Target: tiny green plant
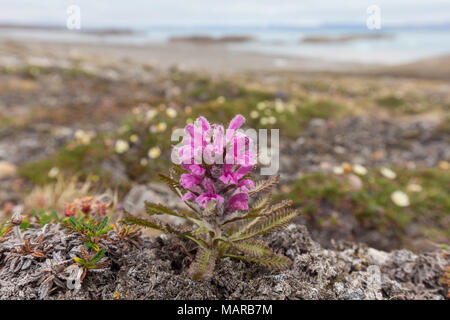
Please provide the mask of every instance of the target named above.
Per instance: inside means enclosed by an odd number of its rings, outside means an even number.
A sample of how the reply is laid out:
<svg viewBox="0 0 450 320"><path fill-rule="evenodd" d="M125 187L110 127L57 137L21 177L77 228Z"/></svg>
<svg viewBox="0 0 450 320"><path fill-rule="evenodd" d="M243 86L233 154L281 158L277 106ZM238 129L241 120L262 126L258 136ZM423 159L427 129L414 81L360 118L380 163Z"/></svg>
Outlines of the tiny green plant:
<svg viewBox="0 0 450 320"><path fill-rule="evenodd" d="M85 250L81 247L80 249L82 257L83 258L77 257L74 258L75 262L83 268L83 273L81 277L81 280L83 280L87 272L87 270L94 269L101 269L109 265L109 261L99 262L103 259L104 255L104 248L100 249L94 253L90 254Z"/></svg>
<svg viewBox="0 0 450 320"><path fill-rule="evenodd" d="M38 211L34 209L31 212L32 214L36 219L38 223L42 226L43 226L52 222L58 222L61 220L60 219L56 211L52 211L49 213L44 210L40 210Z"/></svg>
<svg viewBox="0 0 450 320"><path fill-rule="evenodd" d="M100 240L104 239L109 241L108 234L115 226L109 224L108 209L110 204L93 197L86 197L64 204L64 213L66 218L58 220L67 230L67 232L80 234L84 247L80 247L81 257L74 257L74 261L84 270L80 278L81 282L85 278L87 271L93 269L101 269L109 265L109 261L105 261L105 252L104 248L100 247ZM52 218L51 214L48 218Z"/></svg>
<svg viewBox="0 0 450 320"><path fill-rule="evenodd" d="M61 221L62 225L66 227L69 232L77 232L82 236L82 240L87 248L97 251L99 250L98 244L99 240L107 237L107 234L115 225L108 225L109 218L106 214L108 213L108 206L100 201L92 197L84 197L86 198L78 199L70 203L65 204L65 214L66 218Z"/></svg>
<svg viewBox="0 0 450 320"><path fill-rule="evenodd" d="M77 218L74 216L70 216L66 225L69 230L77 232L82 235L82 239L85 246L92 249L99 251L98 242L101 238L105 238L107 234L114 226L108 224L109 217L104 217L99 221L96 216L90 217L85 217Z"/></svg>
<svg viewBox="0 0 450 320"><path fill-rule="evenodd" d="M146 210L150 217L145 219L126 214L125 222L156 229L193 241L197 246L196 256L189 269L189 274L193 279L206 280L211 279L218 259L228 257L256 263L274 270L284 269L291 265L290 259L273 251L270 247L256 237L285 227L298 215L298 211L290 208L291 202L285 201L275 204L271 203L270 189L277 184L279 176L272 176L265 180L255 183L250 179L250 175L255 166L256 153L251 147L251 139L238 130L246 120L239 114L231 121L226 133L222 125L210 125L206 119L201 117L185 128L186 135L183 139L182 146L176 148L175 152L181 158L181 165L174 165L169 175L160 175L161 179L185 202L189 210L172 210L161 204L146 202ZM187 223L179 225L164 222L155 216L164 214L182 218ZM194 161L194 154L199 154L203 157L201 162ZM250 196L253 200L249 206Z"/></svg>

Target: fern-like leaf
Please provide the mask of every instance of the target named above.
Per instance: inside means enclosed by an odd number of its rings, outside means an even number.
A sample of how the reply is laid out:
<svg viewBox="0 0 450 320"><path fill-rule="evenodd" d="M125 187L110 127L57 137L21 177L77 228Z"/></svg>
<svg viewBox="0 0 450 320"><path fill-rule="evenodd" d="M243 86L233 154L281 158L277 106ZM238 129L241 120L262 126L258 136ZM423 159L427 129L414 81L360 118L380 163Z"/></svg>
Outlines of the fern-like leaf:
<svg viewBox="0 0 450 320"><path fill-rule="evenodd" d="M173 192L180 197L181 197L181 191L179 190L184 190L184 189L178 181L166 175L162 174L158 174L161 181L165 183L172 191Z"/></svg>
<svg viewBox="0 0 450 320"><path fill-rule="evenodd" d="M268 178L268 179L256 182L255 187L255 188L251 190L248 194L251 196L255 195L260 193L267 192L277 184L279 180L280 175L276 175Z"/></svg>
<svg viewBox="0 0 450 320"><path fill-rule="evenodd" d="M191 234L193 231L193 229L187 226L176 226L172 224L160 221L160 220L152 218L144 219L136 217L128 213L126 213L124 220L125 222L155 229L165 232L174 234L183 236L182 235L186 233Z"/></svg>
<svg viewBox="0 0 450 320"><path fill-rule="evenodd" d="M292 206L293 202L292 200L284 200L272 206L264 212L267 216L268 215L276 211L278 211L282 209L287 208L291 206Z"/></svg>
<svg viewBox="0 0 450 320"><path fill-rule="evenodd" d="M218 250L214 249L198 248L197 250L195 259L190 266L188 273L194 280L201 280L206 281L211 279L213 275L213 272L215 268L216 262L218 255Z"/></svg>
<svg viewBox="0 0 450 320"><path fill-rule="evenodd" d="M250 208L249 212L248 210L249 215L257 214L263 211L267 208L270 203L272 198L271 194L268 194L264 196L255 201Z"/></svg>
<svg viewBox="0 0 450 320"><path fill-rule="evenodd" d="M163 205L145 201L146 212L150 215L160 215L165 214L181 218L185 218L186 217L168 208Z"/></svg>
<svg viewBox="0 0 450 320"><path fill-rule="evenodd" d="M234 234L231 235L229 239L232 241L238 241L248 239L260 235L268 233L287 226L291 221L293 219L298 215L298 211L290 209L283 209L266 216L259 217L249 223Z"/></svg>
<svg viewBox="0 0 450 320"><path fill-rule="evenodd" d="M201 239L194 229L188 226L176 226L172 224L160 221L160 220L152 218L144 219L136 217L128 213L127 212L123 221L127 223L155 229L163 232L168 233L174 234L185 238L190 240L196 243L201 247L208 247L205 241Z"/></svg>
<svg viewBox="0 0 450 320"><path fill-rule="evenodd" d="M246 241L236 242L229 242L230 246L235 249L243 253L247 256L252 256L250 257L258 258L266 256L272 256L274 253L264 242L256 240L244 240Z"/></svg>

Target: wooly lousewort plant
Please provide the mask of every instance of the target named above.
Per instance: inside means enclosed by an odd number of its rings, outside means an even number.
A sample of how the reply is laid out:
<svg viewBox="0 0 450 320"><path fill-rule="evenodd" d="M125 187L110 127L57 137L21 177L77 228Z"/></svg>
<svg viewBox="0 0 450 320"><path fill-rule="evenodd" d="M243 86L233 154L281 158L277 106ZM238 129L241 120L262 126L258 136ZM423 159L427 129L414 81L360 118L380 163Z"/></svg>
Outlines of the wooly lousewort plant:
<svg viewBox="0 0 450 320"><path fill-rule="evenodd" d="M146 209L151 218L143 219L127 214L125 218L126 222L156 229L183 237L196 243L198 247L195 258L189 269L190 276L194 279L208 280L212 277L216 262L220 258L229 257L257 263L271 269L279 270L290 266L291 262L288 258L271 250L263 241L254 238L286 226L298 215L297 211L289 208L291 204L288 200L277 204L271 204L271 196L267 193L278 181L279 176L273 176L265 180L254 183L249 177L256 164L256 154L253 141L239 129L245 121L244 116L238 115L231 121L226 131L223 126L215 124L211 125L201 116L193 124L187 125L181 145L174 147L174 153L180 161L170 171L170 175L159 175L191 210L172 210L160 204L146 202ZM184 219L186 224L180 225L164 222L156 217L162 213Z"/></svg>

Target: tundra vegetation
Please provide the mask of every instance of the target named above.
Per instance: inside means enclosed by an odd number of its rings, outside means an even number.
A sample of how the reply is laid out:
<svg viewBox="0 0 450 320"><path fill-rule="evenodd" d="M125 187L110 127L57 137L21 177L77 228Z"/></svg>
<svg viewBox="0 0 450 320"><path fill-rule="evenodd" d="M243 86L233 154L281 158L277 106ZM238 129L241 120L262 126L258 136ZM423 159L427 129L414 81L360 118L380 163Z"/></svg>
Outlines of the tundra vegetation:
<svg viewBox="0 0 450 320"><path fill-rule="evenodd" d="M60 240L65 239L67 248L78 247L65 257L86 276L117 269L118 252L110 250L109 245L137 246L141 240L138 227L118 222L123 216L120 208L130 191L138 185L150 191L161 187L158 173L169 172L166 181L184 196L190 191L195 197L184 201L195 209L181 210L165 190L163 201L148 205L152 222L160 217L155 208L161 203L186 221L186 225L167 225L175 228L199 232L187 247L187 261L192 249L202 253L207 246L213 254L212 239L222 233L224 237L215 243L227 254L262 260L232 246L243 242L260 242L254 238L234 241L226 238L249 222L262 223L271 207L292 202L292 206L303 213L294 222L308 226L313 240L328 248L333 245L332 239L366 243L371 247L388 251L405 247L417 253L438 248L449 249L449 184L450 98L446 81L428 79L282 72L261 72L221 76L187 71L177 67L166 70L129 61L96 60L86 56L68 57L66 49L58 59L56 51L48 52L50 66L39 65L26 59L27 54L40 55L39 51L29 51L25 45L1 44L5 55L17 57L18 65L9 66L6 58L0 67L0 145L2 149L0 167L0 262L3 271L54 264L44 267L42 296L46 296L46 286L61 279L59 254ZM171 169L171 129L195 123L194 119L203 116L213 122L224 122L239 113L246 117L248 128L280 128L280 179L272 194L275 203L260 211L261 217L254 217L252 211L259 202L269 196L268 189L258 194L239 190L248 196L248 210L237 209L240 215L249 217L227 223L214 220L227 210L226 217L236 214L227 209L232 193L208 192L217 186L216 178L191 190L182 184L182 174L196 174L178 165ZM117 196L105 215L98 213L86 216L78 205L82 200L111 190ZM216 268L243 266L250 270L256 266L225 259ZM10 220L14 207L24 206L20 225ZM270 242L276 257L282 253L294 261L293 257L276 242ZM202 214L209 211L208 205L219 207L217 214L204 218ZM197 273L193 262L191 275L206 279L207 272ZM26 238L10 245L18 230ZM73 216L65 205L73 202L78 203ZM162 256L157 261L176 260L176 255ZM215 224L219 226L213 233L203 231ZM448 283L448 270L442 276L442 284ZM254 181L255 177L250 171L244 180ZM43 227L47 236L34 235ZM205 229L197 224L206 219ZM221 230L222 222L231 229ZM266 235L274 240L278 233ZM289 236L290 229L280 231ZM203 193L214 195L198 198ZM105 216L109 221L102 227Z"/></svg>

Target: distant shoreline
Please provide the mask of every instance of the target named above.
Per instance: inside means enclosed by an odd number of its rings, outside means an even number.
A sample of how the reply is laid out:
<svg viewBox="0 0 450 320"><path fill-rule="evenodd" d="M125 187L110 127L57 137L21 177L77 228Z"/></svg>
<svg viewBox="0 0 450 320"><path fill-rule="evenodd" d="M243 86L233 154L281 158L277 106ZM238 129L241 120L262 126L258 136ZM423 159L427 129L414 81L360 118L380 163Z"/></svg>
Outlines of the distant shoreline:
<svg viewBox="0 0 450 320"><path fill-rule="evenodd" d="M85 28L78 30L69 30L65 27L61 26L55 26L33 25L6 24L0 24L0 29L15 30L21 30L44 31L64 31L77 32L81 34L109 35L129 35L138 33L138 31L130 29L122 28L91 28L85 29Z"/></svg>
<svg viewBox="0 0 450 320"><path fill-rule="evenodd" d="M411 63L391 66L382 66L374 64L348 63L341 63L305 57L296 57L265 54L253 52L235 51L224 50L224 44L213 44L206 46L197 45L186 43L148 44L144 45L96 43L57 42L37 40L11 40L0 35L0 46L10 45L18 48L22 46L38 55L41 51L45 57L48 52L66 56L71 52L81 52L93 56L123 59L130 59L139 63L155 65L162 68L170 68L174 66L178 66L184 69L212 74L229 74L247 72L289 72L338 74L356 76L379 76L408 77L430 79L450 79L450 55L445 55L419 60Z"/></svg>
<svg viewBox="0 0 450 320"><path fill-rule="evenodd" d="M370 33L354 34L348 33L350 34L346 34L339 36L329 36L325 35L321 36L306 36L300 41L306 43L338 43L355 41L360 40L378 40L390 38L394 36L393 34L379 33Z"/></svg>
<svg viewBox="0 0 450 320"><path fill-rule="evenodd" d="M92 43L149 46L155 45L164 46L168 44L206 46L222 46L222 50L231 51L237 56L243 53L264 55L277 58L277 66L291 67L289 61L304 59L327 61L335 69L336 64L378 65L391 66L402 64L412 63L418 60L431 58L450 53L450 32L435 31L423 32L390 32L385 30L377 31L366 31L324 29L319 32L305 31L299 32L264 30L248 31L236 29L213 29L209 30L192 28L182 29L156 29L152 30L110 29L96 29L70 30L61 27L49 26L41 26L39 30L31 26L16 26L1 25L2 31L0 37L14 40L27 41L31 40L68 43Z"/></svg>

